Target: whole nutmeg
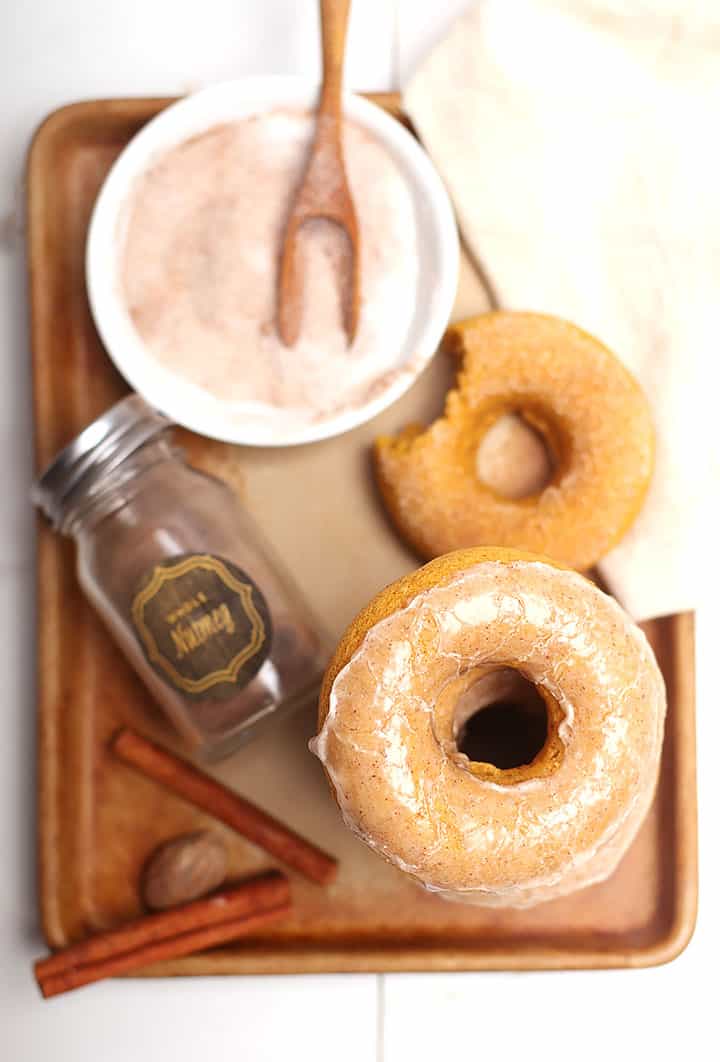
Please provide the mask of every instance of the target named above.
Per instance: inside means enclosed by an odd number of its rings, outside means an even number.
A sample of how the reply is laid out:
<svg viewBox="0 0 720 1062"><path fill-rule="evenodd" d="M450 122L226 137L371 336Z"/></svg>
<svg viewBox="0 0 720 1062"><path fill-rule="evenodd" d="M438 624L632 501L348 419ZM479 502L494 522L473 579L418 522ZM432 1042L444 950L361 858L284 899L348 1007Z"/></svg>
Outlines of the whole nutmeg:
<svg viewBox="0 0 720 1062"><path fill-rule="evenodd" d="M145 865L142 877L142 893L144 901L149 908L158 910L168 908L200 898L221 885L227 874L228 862L226 849L221 839L209 831L199 831L176 837L160 845L152 854Z"/></svg>

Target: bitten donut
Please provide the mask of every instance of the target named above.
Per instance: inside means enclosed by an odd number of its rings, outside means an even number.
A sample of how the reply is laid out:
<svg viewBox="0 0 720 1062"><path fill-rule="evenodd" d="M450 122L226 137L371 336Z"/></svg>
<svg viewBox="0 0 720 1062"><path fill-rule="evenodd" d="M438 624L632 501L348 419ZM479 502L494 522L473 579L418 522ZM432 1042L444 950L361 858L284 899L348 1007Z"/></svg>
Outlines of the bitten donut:
<svg viewBox="0 0 720 1062"><path fill-rule="evenodd" d="M426 430L412 424L396 437L380 437L375 444L376 475L384 502L397 529L422 558L431 558L455 549L481 545L499 545L541 553L579 570L590 568L621 539L639 513L651 479L654 456L654 435L648 403L637 381L599 341L566 321L540 314L496 312L469 319L448 329L446 344L462 360L456 388L448 393L444 415ZM543 438L554 465L549 482L540 491L521 498L506 497L479 478L476 459L479 445L493 425L510 412L518 415Z"/></svg>
<svg viewBox="0 0 720 1062"><path fill-rule="evenodd" d="M446 898L493 906L528 906L563 895L608 877L632 841L651 803L658 775L665 714L665 687L648 641L615 602L578 573L527 554L500 549L473 549L446 555L385 588L358 616L343 636L325 675L319 703L319 733L310 746L322 762L346 824L380 855ZM520 673L546 703L545 744L531 761L507 770L470 758L457 748L472 688L494 673Z"/></svg>

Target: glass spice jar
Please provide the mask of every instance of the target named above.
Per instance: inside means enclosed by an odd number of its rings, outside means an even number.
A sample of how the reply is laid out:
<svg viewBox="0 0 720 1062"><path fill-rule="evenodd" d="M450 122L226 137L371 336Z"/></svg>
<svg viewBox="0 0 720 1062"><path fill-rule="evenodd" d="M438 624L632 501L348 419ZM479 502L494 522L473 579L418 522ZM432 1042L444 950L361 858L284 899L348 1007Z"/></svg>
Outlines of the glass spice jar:
<svg viewBox="0 0 720 1062"><path fill-rule="evenodd" d="M33 487L33 499L60 532L76 539L78 581L125 655L195 754L204 759L219 759L237 748L259 722L316 699L329 647L287 572L262 538L258 528L225 483L189 466L171 440L172 423L134 394L115 404L62 450Z"/></svg>

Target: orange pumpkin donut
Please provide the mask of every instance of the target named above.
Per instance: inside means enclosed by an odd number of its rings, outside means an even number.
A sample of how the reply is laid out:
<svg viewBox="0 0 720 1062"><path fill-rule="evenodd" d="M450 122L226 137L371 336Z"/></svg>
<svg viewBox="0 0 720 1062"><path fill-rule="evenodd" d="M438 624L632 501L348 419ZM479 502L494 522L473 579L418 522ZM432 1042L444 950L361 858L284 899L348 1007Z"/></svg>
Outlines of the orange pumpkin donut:
<svg viewBox="0 0 720 1062"><path fill-rule="evenodd" d="M580 570L591 567L621 539L639 513L651 479L654 455L654 435L648 403L637 381L599 341L562 319L531 313L493 312L451 326L446 336L447 346L462 359L456 388L448 393L444 415L425 430L413 424L395 437L380 437L375 444L376 475L386 507L401 536L425 559L468 546L499 545L541 553ZM521 498L503 496L479 478L476 468L478 446L492 427L508 413L516 413L544 439L554 466L549 483L538 492Z"/></svg>
<svg viewBox="0 0 720 1062"><path fill-rule="evenodd" d="M321 760L346 824L380 855L446 898L492 906L528 906L566 894L609 876L632 841L652 800L659 768L665 710L664 683L647 640L615 601L578 573L527 554L503 549L472 549L445 555L385 588L353 621L339 644L326 673L319 701L319 733L310 746ZM508 769L470 757L460 750L461 732L497 698L504 699L507 675L521 678L544 708L545 727L537 754ZM500 679L490 697L472 698L488 677Z"/></svg>

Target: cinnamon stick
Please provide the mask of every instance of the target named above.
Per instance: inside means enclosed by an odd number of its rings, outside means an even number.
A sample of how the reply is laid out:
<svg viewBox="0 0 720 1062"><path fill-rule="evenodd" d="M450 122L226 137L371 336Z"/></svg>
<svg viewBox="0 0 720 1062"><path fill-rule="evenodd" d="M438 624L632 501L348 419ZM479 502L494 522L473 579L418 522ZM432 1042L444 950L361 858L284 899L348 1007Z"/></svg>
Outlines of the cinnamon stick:
<svg viewBox="0 0 720 1062"><path fill-rule="evenodd" d="M68 947L35 964L36 977L44 977L72 966L83 965L130 951L172 936L178 936L200 926L207 926L244 918L254 914L286 905L290 903L290 891L288 879L281 871L271 870L253 876L239 884L225 889L213 895L156 913L146 915L112 930L103 932Z"/></svg>
<svg viewBox="0 0 720 1062"><path fill-rule="evenodd" d="M48 998L104 979L133 971L157 962L188 955L239 938L275 920L288 912L290 904L282 906L240 919L205 927L174 937L141 947L135 951L117 955L82 966L72 967L38 980L43 997Z"/></svg>
<svg viewBox="0 0 720 1062"><path fill-rule="evenodd" d="M187 955L248 934L287 913L291 907L288 879L278 871L270 871L256 876L239 885L207 898L170 910L146 916L67 948L35 964L35 976L45 998L106 978L166 959Z"/></svg>
<svg viewBox="0 0 720 1062"><path fill-rule="evenodd" d="M44 996L54 995L72 988L147 965L160 960L189 954L248 933L287 912L290 908L289 881L280 871L270 871L255 876L238 885L208 898L192 902L173 909L143 917L74 945L36 963L35 975Z"/></svg>
<svg viewBox="0 0 720 1062"><path fill-rule="evenodd" d="M192 765L129 729L123 729L113 738L112 749L118 757L178 795L227 825L286 864L318 884L328 884L338 872L336 860L249 801L208 776Z"/></svg>

